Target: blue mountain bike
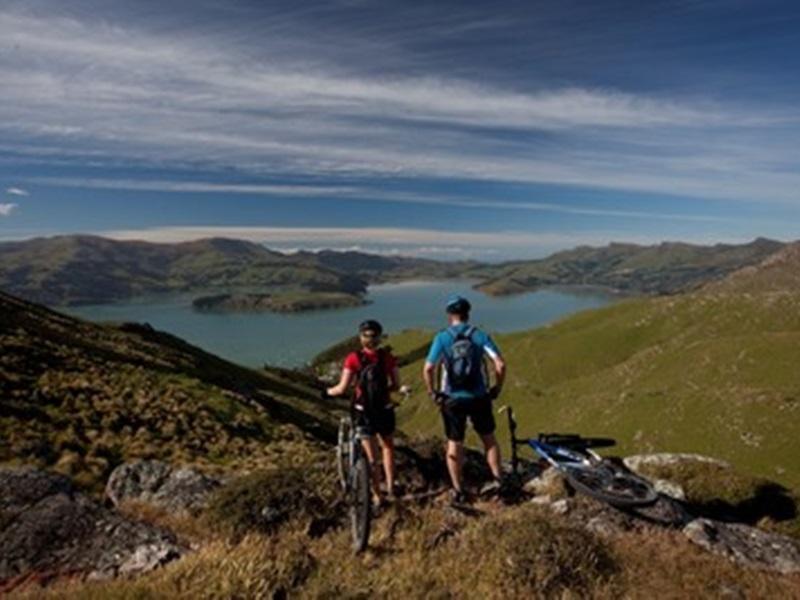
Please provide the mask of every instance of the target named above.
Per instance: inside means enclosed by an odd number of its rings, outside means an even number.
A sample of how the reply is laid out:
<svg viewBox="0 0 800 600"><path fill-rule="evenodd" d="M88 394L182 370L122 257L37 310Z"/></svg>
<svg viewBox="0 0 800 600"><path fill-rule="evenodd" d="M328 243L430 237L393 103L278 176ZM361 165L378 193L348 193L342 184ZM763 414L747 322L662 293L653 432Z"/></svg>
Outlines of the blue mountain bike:
<svg viewBox="0 0 800 600"><path fill-rule="evenodd" d="M569 484L574 490L619 508L632 508L650 505L658 500L659 495L648 480L632 472L623 465L598 455L590 448L609 447L615 445L615 440L606 438L585 438L575 434L541 433L535 438L519 438L516 433L517 425L510 407L504 406L499 411L507 414L511 443L511 459L513 472L517 473L519 464L518 446L527 446L551 466L563 474Z"/></svg>

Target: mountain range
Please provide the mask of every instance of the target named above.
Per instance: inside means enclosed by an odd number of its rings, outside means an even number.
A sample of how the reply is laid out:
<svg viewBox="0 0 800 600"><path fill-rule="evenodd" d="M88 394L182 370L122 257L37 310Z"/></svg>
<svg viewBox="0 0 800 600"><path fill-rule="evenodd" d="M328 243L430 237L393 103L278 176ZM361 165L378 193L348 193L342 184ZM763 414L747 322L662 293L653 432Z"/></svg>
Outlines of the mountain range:
<svg viewBox="0 0 800 600"><path fill-rule="evenodd" d="M782 247L783 243L760 238L748 244L703 246L680 243L664 243L653 246L614 243L603 247L585 247L559 252L543 259L492 264L469 261L448 262L400 256L384 256L358 252L321 251L284 254L247 241L215 238L175 244L157 244L135 241L117 241L95 236L76 235L0 243L0 289L32 301L55 306L112 302L161 293L187 293L204 296L223 293L302 294L302 306L316 306L307 294L338 292L353 296L353 303L365 294L369 284L403 280L457 278L476 280L476 288L488 294L499 295L521 293L552 285L583 285L600 286L635 294L664 294L688 290L759 262Z"/></svg>

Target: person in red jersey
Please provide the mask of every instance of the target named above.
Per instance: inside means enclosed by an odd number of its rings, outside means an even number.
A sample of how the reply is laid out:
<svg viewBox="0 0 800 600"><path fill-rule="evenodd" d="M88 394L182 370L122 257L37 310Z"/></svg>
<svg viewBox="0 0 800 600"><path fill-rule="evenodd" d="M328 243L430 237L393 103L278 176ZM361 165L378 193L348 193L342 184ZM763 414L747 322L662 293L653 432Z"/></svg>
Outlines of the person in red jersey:
<svg viewBox="0 0 800 600"><path fill-rule="evenodd" d="M373 497L375 504L381 504L380 484L381 480L381 468L377 457L380 450L388 497L394 499L395 489L394 444L393 439L396 423L394 407L391 401L391 393L398 390L400 385L397 361L389 349L380 347L384 328L376 320L367 320L359 325L360 350L350 353L344 362L340 383L325 390L328 396L342 396L353 386L354 394L351 408L354 425L361 436L363 446L372 469Z"/></svg>

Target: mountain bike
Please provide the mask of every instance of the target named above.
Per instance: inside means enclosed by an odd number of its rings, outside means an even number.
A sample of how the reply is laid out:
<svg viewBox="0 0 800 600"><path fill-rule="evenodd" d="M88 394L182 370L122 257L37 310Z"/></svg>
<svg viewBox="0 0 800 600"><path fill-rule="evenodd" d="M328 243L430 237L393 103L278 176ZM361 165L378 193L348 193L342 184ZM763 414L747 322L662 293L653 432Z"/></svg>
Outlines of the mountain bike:
<svg viewBox="0 0 800 600"><path fill-rule="evenodd" d="M340 419L337 448L337 468L341 486L348 509L353 547L356 553L363 551L367 546L370 533L371 517L371 488L370 465L361 443L362 436L350 417Z"/></svg>
<svg viewBox="0 0 800 600"><path fill-rule="evenodd" d="M574 490L619 508L630 508L647 506L657 502L659 495L649 481L633 473L622 465L602 457L590 449L616 445L615 440L607 438L585 438L575 434L541 433L535 438L518 438L516 434L517 426L511 407L503 406L499 411L507 414L511 443L511 469L517 474L519 463L517 447L526 445L551 466L563 474L569 484Z"/></svg>

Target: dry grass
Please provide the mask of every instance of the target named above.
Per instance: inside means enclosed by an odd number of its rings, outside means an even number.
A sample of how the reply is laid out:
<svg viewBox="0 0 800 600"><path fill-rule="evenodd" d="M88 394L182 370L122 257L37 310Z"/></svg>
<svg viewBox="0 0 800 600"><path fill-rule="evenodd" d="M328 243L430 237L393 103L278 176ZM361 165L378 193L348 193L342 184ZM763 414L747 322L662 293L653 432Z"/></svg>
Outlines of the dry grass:
<svg viewBox="0 0 800 600"><path fill-rule="evenodd" d="M468 516L435 504L423 507L405 504L390 508L377 520L370 549L358 557L351 554L348 531L339 527L318 538L308 537L304 519L290 520L273 535L247 534L236 542L210 535L200 550L155 573L137 579L98 583L63 583L45 590L36 588L17 593L23 598L106 599L177 598L264 598L288 596L302 598L642 598L800 598L800 579L744 568L695 547L678 532L663 530L625 533L607 540L588 533L574 516L554 516L546 509L528 504L509 508L481 504L482 516Z"/></svg>

